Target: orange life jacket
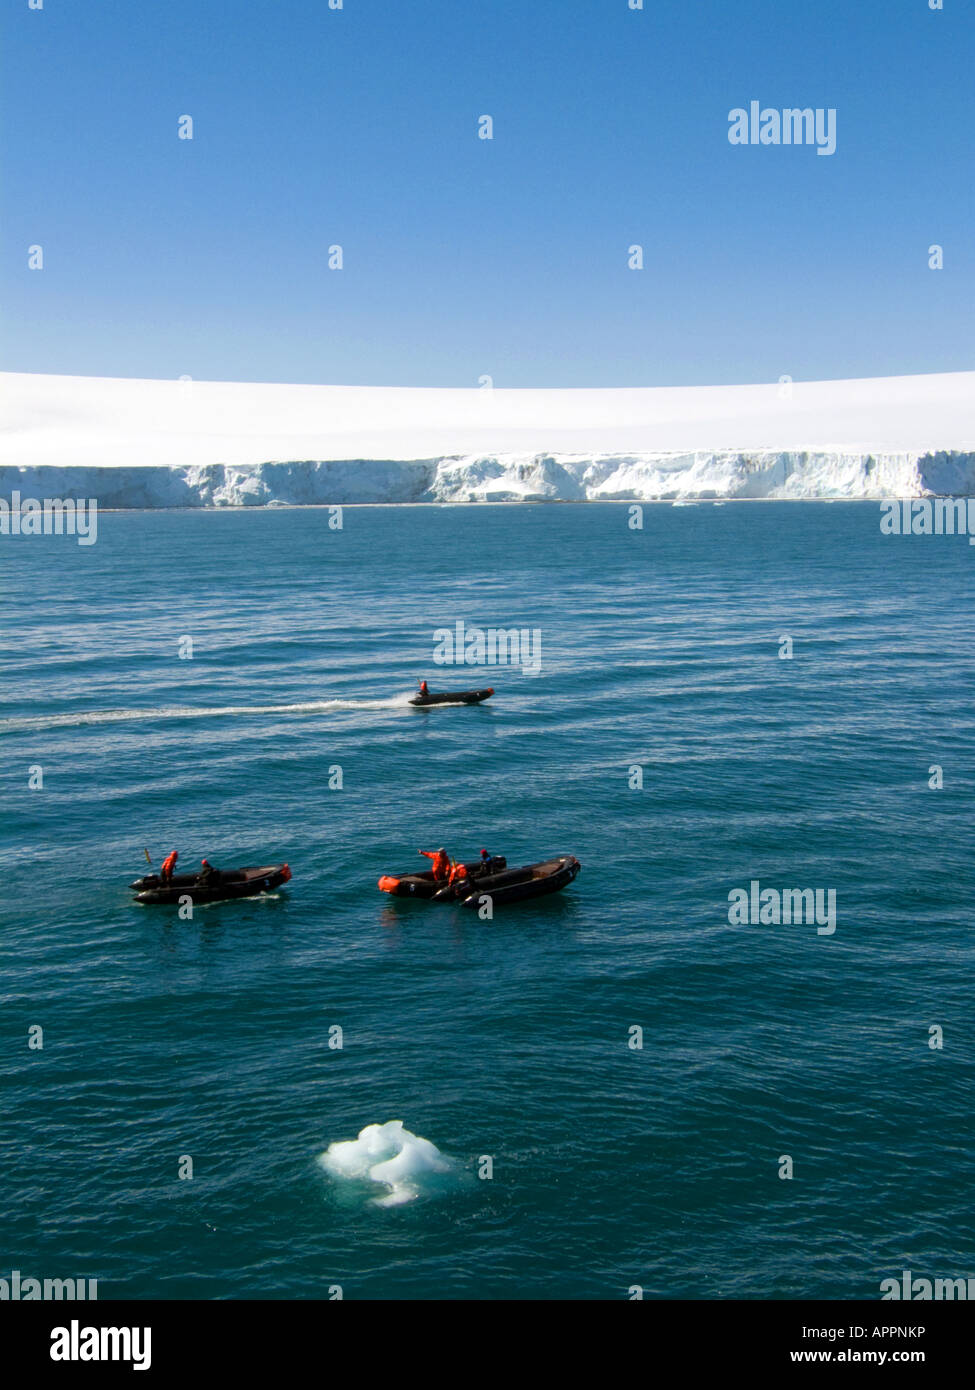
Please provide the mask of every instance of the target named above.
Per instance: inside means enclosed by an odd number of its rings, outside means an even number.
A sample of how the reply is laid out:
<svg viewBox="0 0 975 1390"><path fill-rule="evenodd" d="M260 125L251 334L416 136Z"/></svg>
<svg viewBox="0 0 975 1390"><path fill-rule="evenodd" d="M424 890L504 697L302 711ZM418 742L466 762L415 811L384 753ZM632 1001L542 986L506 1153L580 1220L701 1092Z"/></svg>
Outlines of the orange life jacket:
<svg viewBox="0 0 975 1390"><path fill-rule="evenodd" d="M450 860L447 853L439 851L421 851L420 853L433 861L432 866L434 877L438 880L444 879L448 877L450 870Z"/></svg>

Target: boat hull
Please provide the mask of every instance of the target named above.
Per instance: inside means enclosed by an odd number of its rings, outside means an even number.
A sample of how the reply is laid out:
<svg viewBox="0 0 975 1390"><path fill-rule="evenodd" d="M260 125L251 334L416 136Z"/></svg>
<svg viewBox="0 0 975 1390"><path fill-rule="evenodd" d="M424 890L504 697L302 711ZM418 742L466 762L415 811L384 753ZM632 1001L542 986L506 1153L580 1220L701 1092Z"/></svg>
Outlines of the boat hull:
<svg viewBox="0 0 975 1390"><path fill-rule="evenodd" d="M484 897L490 897L493 905L502 905L555 893L569 885L580 871L580 862L573 855L562 855L513 869L508 869L504 858L499 856L491 860L492 872L484 873L480 862L464 866L467 876L450 884L435 880L431 872L394 876L385 876L379 880L379 888L396 896L407 896L444 903L460 902L467 908L479 908Z"/></svg>
<svg viewBox="0 0 975 1390"><path fill-rule="evenodd" d="M245 868L223 872L217 882L201 883L195 875L176 875L165 886L155 874L136 881L130 886L136 891L135 900L148 905L177 905L188 897L194 904L222 901L253 896L273 890L291 879L291 871L287 864Z"/></svg>
<svg viewBox="0 0 975 1390"><path fill-rule="evenodd" d="M430 900L444 891L446 886L442 880L436 880L431 871L397 875L383 875L378 882L379 889L397 897L408 897ZM469 881L472 877L476 881L481 869L480 860L463 865ZM506 861L503 856L496 856L491 862L499 868L506 867Z"/></svg>
<svg viewBox="0 0 975 1390"><path fill-rule="evenodd" d="M566 855L484 878L479 882L475 882L473 891L460 898L463 907L477 910L487 897L494 907L547 895L560 891L571 883L579 873L581 865L574 856Z"/></svg>
<svg viewBox="0 0 975 1390"><path fill-rule="evenodd" d="M410 705L420 708L448 704L477 704L487 699L495 693L492 687L483 689L454 692L441 692L415 696L409 701Z"/></svg>

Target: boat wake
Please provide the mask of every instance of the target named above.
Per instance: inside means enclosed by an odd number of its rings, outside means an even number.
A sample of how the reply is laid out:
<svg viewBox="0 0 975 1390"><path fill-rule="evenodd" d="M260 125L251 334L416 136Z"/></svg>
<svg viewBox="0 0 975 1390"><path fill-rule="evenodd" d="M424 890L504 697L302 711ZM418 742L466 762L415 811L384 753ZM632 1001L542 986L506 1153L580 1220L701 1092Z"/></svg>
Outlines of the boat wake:
<svg viewBox="0 0 975 1390"><path fill-rule="evenodd" d="M308 715L348 710L376 710L408 708L412 690L393 697L381 699L347 699L339 698L317 701L261 706L231 706L209 707L175 706L79 712L58 715L14 717L0 720L0 733L12 733L135 721L245 717L275 715Z"/></svg>

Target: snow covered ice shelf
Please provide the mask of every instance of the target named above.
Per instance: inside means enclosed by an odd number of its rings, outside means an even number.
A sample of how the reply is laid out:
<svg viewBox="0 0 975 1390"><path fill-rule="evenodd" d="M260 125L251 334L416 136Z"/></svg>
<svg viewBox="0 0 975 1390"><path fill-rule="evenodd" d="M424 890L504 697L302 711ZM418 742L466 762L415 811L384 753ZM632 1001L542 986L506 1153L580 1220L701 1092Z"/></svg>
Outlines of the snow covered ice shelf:
<svg viewBox="0 0 975 1390"><path fill-rule="evenodd" d="M571 390L375 388L42 376L0 373L0 496L97 498L100 507L131 508L497 501L676 500L699 498L874 498L975 493L975 373L744 386Z"/></svg>

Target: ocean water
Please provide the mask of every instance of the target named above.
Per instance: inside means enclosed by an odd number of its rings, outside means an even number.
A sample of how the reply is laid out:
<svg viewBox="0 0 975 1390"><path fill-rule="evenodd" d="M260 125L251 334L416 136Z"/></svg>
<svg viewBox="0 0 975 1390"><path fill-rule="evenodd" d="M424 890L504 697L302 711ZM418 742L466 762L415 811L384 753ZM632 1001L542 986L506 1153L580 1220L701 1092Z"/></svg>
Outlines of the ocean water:
<svg viewBox="0 0 975 1390"><path fill-rule="evenodd" d="M642 530L629 529L627 505L350 508L334 531L327 510L102 514L94 547L66 538L3 539L3 737L0 1274L98 1278L100 1297L226 1298L470 1298L659 1298L875 1298L886 1276L975 1276L973 1097L975 1093L972 800L975 783L975 556L963 537L881 537L874 504L646 505ZM483 846L515 863L571 851L584 867L565 893L479 917L461 908L389 899L375 888L379 874L424 866L416 851L441 845L466 858ZM192 921L132 903L126 884L145 870L143 849L228 866L288 860L293 882L268 898L197 908ZM389 1204L382 1183L323 1165L325 1149L394 1119L440 1152ZM539 630L542 670L434 666L434 631L456 624ZM750 885L836 891L836 926L729 924L729 892ZM445 688L492 684L497 695L481 707L414 711L405 702L417 675Z"/></svg>

